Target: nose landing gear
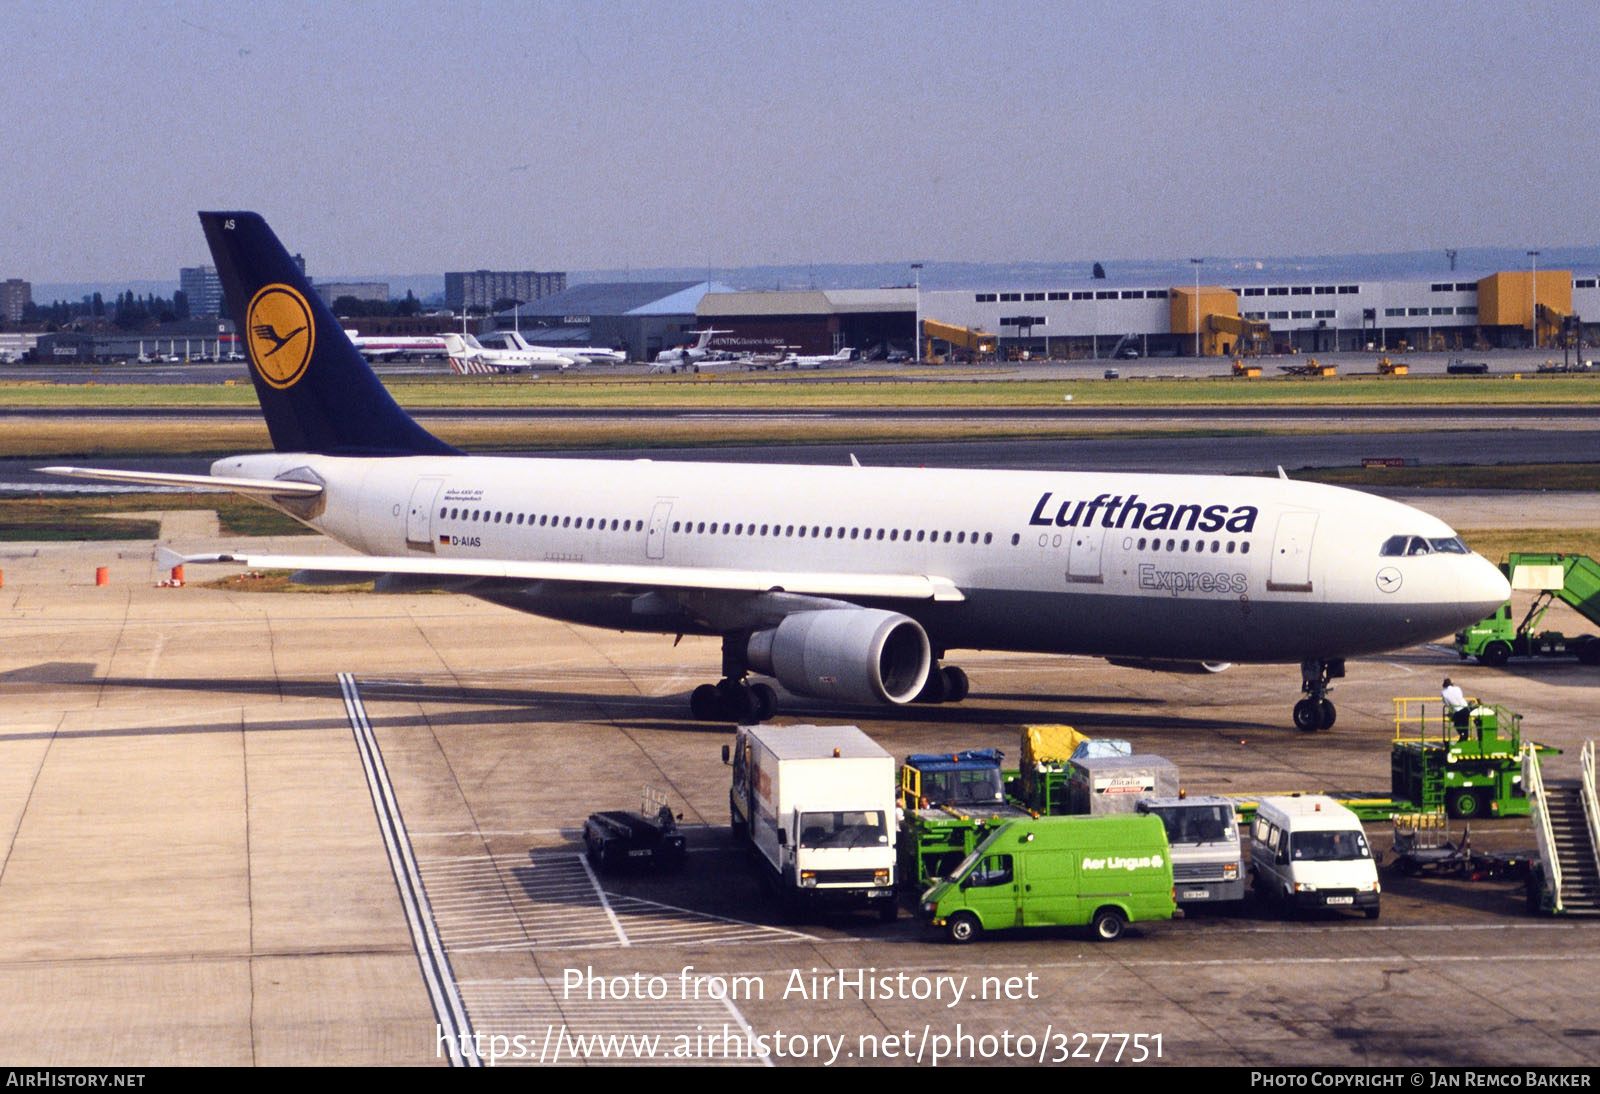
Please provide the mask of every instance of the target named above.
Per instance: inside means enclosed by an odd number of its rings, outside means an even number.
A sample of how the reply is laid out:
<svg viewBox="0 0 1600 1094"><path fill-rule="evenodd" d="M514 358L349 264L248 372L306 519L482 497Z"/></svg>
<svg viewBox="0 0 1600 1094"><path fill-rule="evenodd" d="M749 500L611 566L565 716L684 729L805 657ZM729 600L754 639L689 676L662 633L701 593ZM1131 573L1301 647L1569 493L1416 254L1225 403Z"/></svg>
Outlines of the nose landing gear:
<svg viewBox="0 0 1600 1094"><path fill-rule="evenodd" d="M1331 680L1345 676L1345 663L1343 659L1307 659L1302 662L1302 690L1307 697L1296 703L1293 710L1294 723L1297 729L1308 732L1329 729L1335 724L1336 710L1333 703L1327 697Z"/></svg>

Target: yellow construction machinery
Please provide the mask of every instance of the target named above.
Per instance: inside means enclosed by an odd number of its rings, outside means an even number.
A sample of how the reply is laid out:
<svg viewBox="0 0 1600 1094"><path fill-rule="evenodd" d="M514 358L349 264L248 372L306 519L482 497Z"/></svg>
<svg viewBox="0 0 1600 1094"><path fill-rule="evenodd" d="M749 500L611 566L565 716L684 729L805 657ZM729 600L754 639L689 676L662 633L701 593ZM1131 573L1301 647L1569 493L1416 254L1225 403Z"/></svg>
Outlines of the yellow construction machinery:
<svg viewBox="0 0 1600 1094"><path fill-rule="evenodd" d="M922 335L925 351L922 356L923 360L939 361L943 359L942 355L935 355L932 350L932 342L939 341L947 343L953 350L962 351L974 358L991 357L997 353L998 335L929 319L922 319Z"/></svg>

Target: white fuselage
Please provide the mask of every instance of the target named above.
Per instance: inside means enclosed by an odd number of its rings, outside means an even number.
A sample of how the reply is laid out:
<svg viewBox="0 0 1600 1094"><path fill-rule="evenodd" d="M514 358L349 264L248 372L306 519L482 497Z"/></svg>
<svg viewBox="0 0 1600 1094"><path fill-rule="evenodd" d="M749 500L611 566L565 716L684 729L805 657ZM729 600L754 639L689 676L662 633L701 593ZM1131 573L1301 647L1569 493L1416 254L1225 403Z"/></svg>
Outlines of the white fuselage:
<svg viewBox="0 0 1600 1094"><path fill-rule="evenodd" d="M498 349L531 352L562 357L577 363L602 362L616 364L626 363L626 354L621 351L599 347L558 347L530 344L517 330L498 331L480 336L477 341L487 350Z"/></svg>
<svg viewBox="0 0 1600 1094"><path fill-rule="evenodd" d="M494 369L516 369L538 367L568 368L575 363L573 358L552 350L532 347L515 349L489 348L480 344L475 336L450 333L441 337L447 353L452 359L480 363Z"/></svg>
<svg viewBox="0 0 1600 1094"><path fill-rule="evenodd" d="M317 478L326 495L302 520L352 548L369 555L615 564L720 570L933 576L961 590L956 599L850 599L904 613L921 622L936 649L981 648L1200 661L1293 661L1377 652L1431 639L1488 614L1506 598L1506 581L1492 563L1469 553L1379 554L1393 536L1453 541L1454 533L1438 519L1396 502L1341 488L1271 478L461 457L347 458L287 453L225 458L212 466L218 476ZM647 585L601 589L579 583L496 579L466 591L521 610L621 629L710 634L737 629L739 594L653 593Z"/></svg>

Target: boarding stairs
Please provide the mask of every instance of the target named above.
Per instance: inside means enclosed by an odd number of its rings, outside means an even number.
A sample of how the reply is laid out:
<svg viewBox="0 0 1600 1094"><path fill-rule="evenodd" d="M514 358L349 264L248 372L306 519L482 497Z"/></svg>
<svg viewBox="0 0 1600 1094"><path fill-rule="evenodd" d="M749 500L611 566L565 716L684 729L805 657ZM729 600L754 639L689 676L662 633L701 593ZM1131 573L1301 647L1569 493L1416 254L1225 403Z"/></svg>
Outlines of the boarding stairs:
<svg viewBox="0 0 1600 1094"><path fill-rule="evenodd" d="M1582 776L1576 780L1543 780L1536 758L1524 757L1524 784L1528 792L1543 867L1541 907L1555 914L1600 915L1600 807L1596 800L1595 748L1592 739L1584 745L1581 755Z"/></svg>

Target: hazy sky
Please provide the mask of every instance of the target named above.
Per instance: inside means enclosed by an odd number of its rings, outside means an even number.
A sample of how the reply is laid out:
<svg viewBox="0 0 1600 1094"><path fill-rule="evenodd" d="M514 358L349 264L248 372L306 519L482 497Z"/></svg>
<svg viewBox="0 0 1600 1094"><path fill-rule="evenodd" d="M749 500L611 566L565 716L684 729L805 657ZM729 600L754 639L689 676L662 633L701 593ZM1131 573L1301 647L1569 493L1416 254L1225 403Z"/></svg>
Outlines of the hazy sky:
<svg viewBox="0 0 1600 1094"><path fill-rule="evenodd" d="M1600 80L1592 63L1600 6L1587 2L971 3L456 2L452 3L0 2L3 191L0 195L0 276L42 281L175 278L177 267L209 262L194 212L202 208L258 209L316 273L927 260L1073 260L1589 244L1600 240Z"/></svg>

